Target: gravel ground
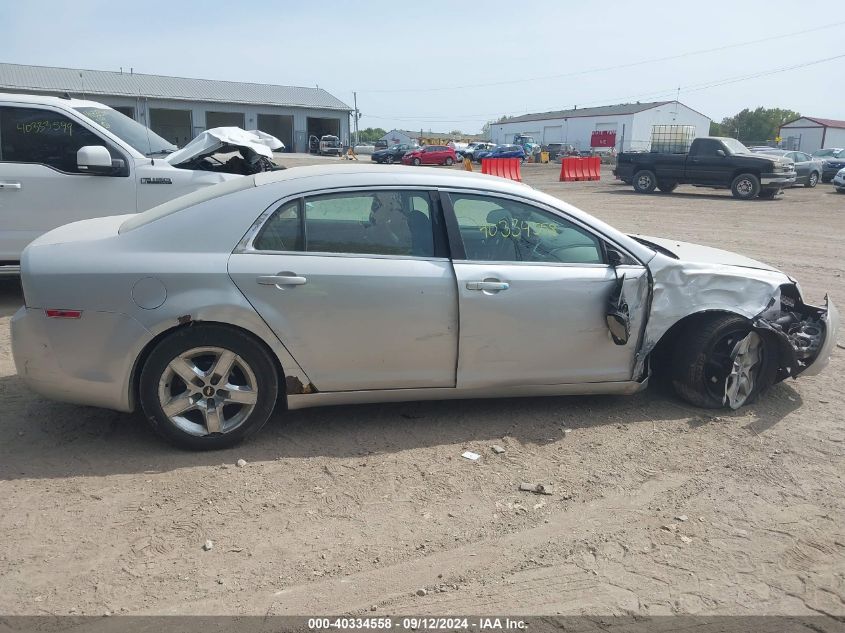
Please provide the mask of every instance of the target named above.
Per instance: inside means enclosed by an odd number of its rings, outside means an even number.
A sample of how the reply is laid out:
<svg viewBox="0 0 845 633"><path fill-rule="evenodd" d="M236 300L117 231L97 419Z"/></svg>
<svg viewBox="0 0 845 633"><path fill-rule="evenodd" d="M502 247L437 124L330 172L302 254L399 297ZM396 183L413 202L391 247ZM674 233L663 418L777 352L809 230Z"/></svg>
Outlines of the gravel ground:
<svg viewBox="0 0 845 633"><path fill-rule="evenodd" d="M632 397L576 397L416 403L326 408L279 414L258 436L235 450L198 454L176 451L157 440L136 416L46 401L28 391L15 374L9 340L8 320L22 300L16 283L0 283L0 589L1 614L305 614L322 612L447 614L498 613L547 614L750 614L845 615L845 502L843 487L845 352L839 351L822 375L776 386L761 402L734 412L697 410L654 388ZM594 183L558 183L556 165L525 165L524 180L627 231L671 237L734 250L774 264L800 279L807 299L819 303L827 291L844 304L845 197L827 185L789 190L776 201L737 202L728 193L681 187L672 195L641 196L608 176ZM535 495L517 490L521 481L543 482L553 494ZM460 457L464 449L482 454L476 463ZM281 157L290 166L317 160Z"/></svg>

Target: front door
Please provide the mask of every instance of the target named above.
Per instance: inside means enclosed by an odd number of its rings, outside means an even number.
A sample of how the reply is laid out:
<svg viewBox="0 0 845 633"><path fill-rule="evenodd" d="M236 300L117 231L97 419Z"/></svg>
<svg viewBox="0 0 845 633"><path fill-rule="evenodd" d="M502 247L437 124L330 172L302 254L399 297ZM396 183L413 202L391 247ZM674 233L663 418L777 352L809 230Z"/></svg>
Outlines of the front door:
<svg viewBox="0 0 845 633"><path fill-rule="evenodd" d="M448 258L437 196L422 190L382 189L308 196L282 204L269 218L249 245L233 254L228 265L230 276L320 391L338 391L455 386L458 328L457 295L452 267Z"/></svg>
<svg viewBox="0 0 845 633"><path fill-rule="evenodd" d="M693 184L710 185L723 185L730 184L731 176L735 168L726 154L723 145L715 139L697 139L693 147L695 153L688 154L686 167L688 180Z"/></svg>
<svg viewBox="0 0 845 633"><path fill-rule="evenodd" d="M647 284L646 269L639 264L622 266L617 271L625 276L625 294L632 311L631 336L626 345L614 345L606 327L605 316L609 297L617 280L613 269L606 264L602 240L579 225L551 211L508 198L454 192L449 194L466 257L454 262L460 305L460 334L458 388L625 381L630 380L643 317Z"/></svg>
<svg viewBox="0 0 845 633"><path fill-rule="evenodd" d="M0 261L18 261L23 248L41 234L67 223L89 218L136 212L136 185L131 162L103 139L80 122L48 108L10 106L0 107ZM126 160L125 169L112 175L92 175L80 172L77 166L77 151L84 146L107 146L114 157Z"/></svg>

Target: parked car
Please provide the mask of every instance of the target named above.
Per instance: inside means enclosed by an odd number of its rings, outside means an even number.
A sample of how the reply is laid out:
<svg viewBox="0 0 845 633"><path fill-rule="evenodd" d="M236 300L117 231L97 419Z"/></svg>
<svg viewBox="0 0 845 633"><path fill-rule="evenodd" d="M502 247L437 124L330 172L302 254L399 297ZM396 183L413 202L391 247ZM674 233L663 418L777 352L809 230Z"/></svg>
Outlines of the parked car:
<svg viewBox="0 0 845 633"><path fill-rule="evenodd" d="M416 149L418 147L406 144L398 144L385 149L378 150L371 155L371 160L378 163L384 163L391 164L401 162L402 157L409 151Z"/></svg>
<svg viewBox="0 0 845 633"><path fill-rule="evenodd" d="M476 153L478 163L480 163L483 158L520 158L523 162L526 158L526 154L522 146L510 144L512 145L496 145L493 149Z"/></svg>
<svg viewBox="0 0 845 633"><path fill-rule="evenodd" d="M832 157L837 158L845 154L845 148L827 148L823 149L817 150L811 154L815 157L821 158Z"/></svg>
<svg viewBox="0 0 845 633"><path fill-rule="evenodd" d="M805 304L798 284L786 274L742 255L667 239L627 235L556 198L515 182L457 170L440 171L351 165L322 165L245 177L193 193L140 214L84 220L53 230L26 247L21 263L25 305L11 319L12 352L19 376L34 391L53 399L129 412L140 408L153 428L176 445L198 449L229 447L263 426L280 400L289 410L322 405L431 399L616 393L629 394L645 389L651 370L662 371L681 397L695 406L739 408L782 379L818 374L826 365L837 340L839 316L832 302L821 308Z"/></svg>
<svg viewBox="0 0 845 633"><path fill-rule="evenodd" d="M474 160L475 153L479 151L484 151L492 149L496 144L489 142L471 142L465 150L462 151L462 157L467 157Z"/></svg>
<svg viewBox="0 0 845 633"><path fill-rule="evenodd" d="M793 162L780 156L769 154L754 154L736 139L720 137L701 137L693 139L688 154L624 152L618 155L616 168L612 171L616 177L633 185L634 190L640 193L650 193L656 189L669 194L681 183L713 188L729 188L735 198L746 200L757 198L773 198L782 188L795 183L796 174Z"/></svg>
<svg viewBox="0 0 845 633"><path fill-rule="evenodd" d="M755 150L754 153L778 155L794 162L796 173L796 184L800 184L806 187L811 188L815 187L818 183L823 172L823 160L803 152L797 151L791 151L769 148Z"/></svg>
<svg viewBox="0 0 845 633"><path fill-rule="evenodd" d="M75 220L141 211L200 188L262 171L281 169L273 161L273 150L285 148L281 141L268 134L231 127L215 128L204 132L180 149L141 124L113 109L94 101L21 94L0 94L0 267L0 274L17 274L21 252L29 242L49 230ZM232 154L224 162L214 157L222 154Z"/></svg>
<svg viewBox="0 0 845 633"><path fill-rule="evenodd" d="M343 146L339 138L333 135L325 135L320 138L318 152L319 155L331 155L340 156L343 152Z"/></svg>
<svg viewBox="0 0 845 633"><path fill-rule="evenodd" d="M833 179L833 183L835 188L837 192L841 193L845 193L845 167L837 173Z"/></svg>
<svg viewBox="0 0 845 633"><path fill-rule="evenodd" d="M414 149L408 152L402 157L401 162L406 165L451 165L455 162L457 158L454 150L448 146L438 145L431 145Z"/></svg>
<svg viewBox="0 0 845 633"><path fill-rule="evenodd" d="M573 145L566 143L549 143L547 147L550 161L553 161L562 156L567 156L575 151Z"/></svg>
<svg viewBox="0 0 845 633"><path fill-rule="evenodd" d="M831 181L841 168L845 168L845 150L839 150L830 155L821 156L822 164L822 182L827 183Z"/></svg>

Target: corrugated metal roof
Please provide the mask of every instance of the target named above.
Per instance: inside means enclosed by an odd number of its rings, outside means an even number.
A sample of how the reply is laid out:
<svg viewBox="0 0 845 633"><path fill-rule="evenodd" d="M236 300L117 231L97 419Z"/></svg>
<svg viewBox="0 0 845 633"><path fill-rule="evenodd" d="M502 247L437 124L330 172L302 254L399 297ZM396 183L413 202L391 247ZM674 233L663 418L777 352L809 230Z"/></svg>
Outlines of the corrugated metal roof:
<svg viewBox="0 0 845 633"><path fill-rule="evenodd" d="M845 121L806 116L804 116L793 120L783 124L782 128L787 127L793 123L795 123L804 119L811 121L821 126L825 127L840 128L845 129Z"/></svg>
<svg viewBox="0 0 845 633"><path fill-rule="evenodd" d="M625 104L571 109L530 114L510 118L494 123L513 123L553 119L582 117L613 116L633 114L654 108L674 101L661 101L659 102L652 102Z"/></svg>
<svg viewBox="0 0 845 633"><path fill-rule="evenodd" d="M0 63L0 90L19 92L67 92L76 97L83 95L90 97L97 95L134 96L191 101L201 101L314 108L349 111L350 107L323 89L265 84L186 78L136 73L90 70Z"/></svg>

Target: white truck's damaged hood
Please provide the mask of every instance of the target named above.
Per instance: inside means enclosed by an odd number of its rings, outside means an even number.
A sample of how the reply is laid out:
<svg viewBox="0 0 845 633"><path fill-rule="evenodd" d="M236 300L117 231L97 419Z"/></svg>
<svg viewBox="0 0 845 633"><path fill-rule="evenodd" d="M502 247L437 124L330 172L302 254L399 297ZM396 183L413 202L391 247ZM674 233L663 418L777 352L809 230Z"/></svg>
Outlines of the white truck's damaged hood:
<svg viewBox="0 0 845 633"><path fill-rule="evenodd" d="M269 159L273 159L273 150L283 149L284 145L278 138L258 130L249 131L236 127L220 127L207 130L199 135L182 148L168 155L165 160L171 165L176 166L196 158L212 154L227 146L233 146L251 149L256 153Z"/></svg>
<svg viewBox="0 0 845 633"><path fill-rule="evenodd" d="M679 260L698 263L719 264L774 271L778 270L769 265L736 253L706 246L680 241L641 235L632 235L635 239L640 238L663 248L675 254Z"/></svg>

